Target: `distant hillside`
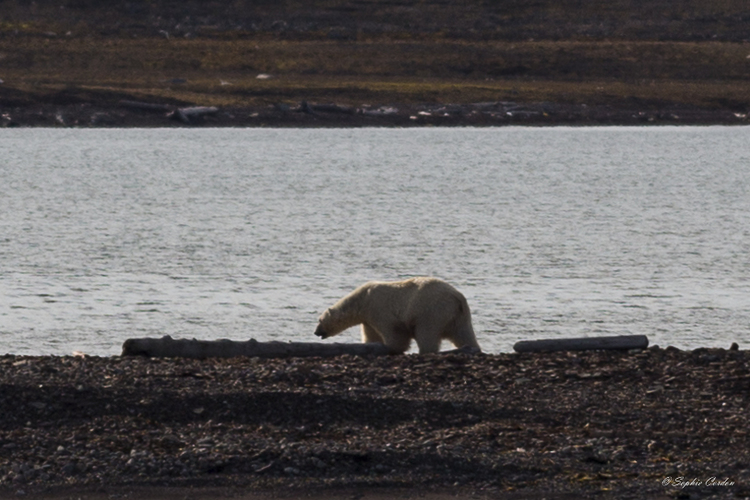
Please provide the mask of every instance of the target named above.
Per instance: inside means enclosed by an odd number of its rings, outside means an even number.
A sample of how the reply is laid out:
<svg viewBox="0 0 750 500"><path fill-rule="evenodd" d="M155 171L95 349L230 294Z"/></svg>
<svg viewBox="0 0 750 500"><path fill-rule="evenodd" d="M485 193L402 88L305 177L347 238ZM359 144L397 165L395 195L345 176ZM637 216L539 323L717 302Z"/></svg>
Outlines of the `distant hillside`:
<svg viewBox="0 0 750 500"><path fill-rule="evenodd" d="M472 40L580 40L603 39L667 41L701 41L708 40L741 42L750 40L750 2L746 0L624 0L601 1L569 0L230 0L223 1L127 0L4 0L0 2L0 34L19 33L72 32L103 35L158 36L168 33L172 36L247 36L270 35L285 39L365 39L374 37L415 38L423 37Z"/></svg>
<svg viewBox="0 0 750 500"><path fill-rule="evenodd" d="M307 103L335 103L359 110L399 109L399 115L382 114L393 125L428 123L493 124L522 121L540 123L747 123L750 119L750 0L615 0L604 2L577 0L213 0L0 0L0 126L32 124L161 124L164 106L197 105L234 110L218 115L228 123L339 125L345 116L324 117ZM144 107L123 109L122 100L156 103L153 121L143 117ZM369 124L372 114L355 121ZM532 105L519 112L518 103Z"/></svg>

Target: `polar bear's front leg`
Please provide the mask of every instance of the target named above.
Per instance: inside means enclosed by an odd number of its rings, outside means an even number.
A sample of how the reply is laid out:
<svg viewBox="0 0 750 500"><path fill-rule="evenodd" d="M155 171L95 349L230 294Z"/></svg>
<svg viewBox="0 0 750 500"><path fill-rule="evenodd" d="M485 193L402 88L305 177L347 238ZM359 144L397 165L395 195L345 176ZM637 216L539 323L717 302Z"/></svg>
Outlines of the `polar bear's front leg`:
<svg viewBox="0 0 750 500"><path fill-rule="evenodd" d="M380 334L376 330L366 323L361 324L362 338L362 343L379 343L384 344L384 340Z"/></svg>
<svg viewBox="0 0 750 500"><path fill-rule="evenodd" d="M387 321L377 321L377 319L374 327L372 322L362 324L362 336L363 342L380 342L390 348L393 352L402 353L408 350L412 339L412 335L400 325Z"/></svg>
<svg viewBox="0 0 750 500"><path fill-rule="evenodd" d="M396 332L393 328L382 326L378 329L367 323L362 323L362 341L365 343L375 342L384 344L394 352L402 353L407 351L411 342L411 337Z"/></svg>

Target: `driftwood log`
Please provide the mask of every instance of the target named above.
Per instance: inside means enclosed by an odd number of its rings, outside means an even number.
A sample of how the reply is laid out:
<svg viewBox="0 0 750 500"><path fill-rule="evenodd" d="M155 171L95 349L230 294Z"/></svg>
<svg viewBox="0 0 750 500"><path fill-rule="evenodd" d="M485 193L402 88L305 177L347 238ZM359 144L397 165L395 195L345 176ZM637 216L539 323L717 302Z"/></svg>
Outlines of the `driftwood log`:
<svg viewBox="0 0 750 500"><path fill-rule="evenodd" d="M594 350L618 350L645 349L648 345L648 338L644 335L632 335L628 336L618 336L560 339L552 339L529 341L523 341L517 342L514 346L514 350L519 353L526 352L567 351Z"/></svg>
<svg viewBox="0 0 750 500"><path fill-rule="evenodd" d="M169 112L167 118L181 121L184 123L189 124L196 120L200 119L206 116L218 113L219 109L215 107L200 106L176 108L166 104L158 104L127 100L121 100L119 103L121 106L140 110L158 112Z"/></svg>
<svg viewBox="0 0 750 500"><path fill-rule="evenodd" d="M199 106L195 107L178 108L174 112L169 114L168 118L181 121L187 124L191 123L195 120L206 116L215 114L219 111L217 107L212 107Z"/></svg>
<svg viewBox="0 0 750 500"><path fill-rule="evenodd" d="M314 111L319 112L330 113L353 114L356 112L356 109L351 107L334 104L312 104L308 106Z"/></svg>
<svg viewBox="0 0 750 500"><path fill-rule="evenodd" d="M122 356L173 357L193 358L202 359L212 357L220 357L224 358L242 356L266 358L303 357L331 357L346 354L361 356L368 355L373 355L377 356L394 354L389 348L382 344L373 343L363 344L288 342L259 342L253 339L246 341L219 340L209 341L190 339L173 339L169 336L165 336L159 339L152 338L128 339L123 343Z"/></svg>
<svg viewBox="0 0 750 500"><path fill-rule="evenodd" d="M129 339L123 343L122 356L175 357L203 359L213 357L229 358L242 356L267 358L310 357L332 357L346 354L358 356L378 356L398 354L381 343L359 343L353 344L305 342L259 342L253 339L246 341L235 341L223 339L214 341L207 341L192 339L172 339L169 335L159 339L153 338ZM468 346L444 352L439 354L465 354L469 355L480 354L481 350Z"/></svg>

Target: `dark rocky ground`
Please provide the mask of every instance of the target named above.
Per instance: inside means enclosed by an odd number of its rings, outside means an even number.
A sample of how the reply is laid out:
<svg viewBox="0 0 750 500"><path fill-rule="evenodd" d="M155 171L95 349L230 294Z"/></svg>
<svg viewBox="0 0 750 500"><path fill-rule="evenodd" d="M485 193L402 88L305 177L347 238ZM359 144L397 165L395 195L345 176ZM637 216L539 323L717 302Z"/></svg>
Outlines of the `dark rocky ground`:
<svg viewBox="0 0 750 500"><path fill-rule="evenodd" d="M125 357L0 357L0 497L91 498L298 498L449 498L688 498L750 498L750 444L749 429L750 356L746 350L700 349L691 352L654 347L644 351L477 355L407 355L373 358L342 357L264 360L243 358L198 360Z"/></svg>
<svg viewBox="0 0 750 500"><path fill-rule="evenodd" d="M558 103L546 102L528 103L509 101L495 101L464 104L402 104L360 107L303 101L292 105L284 104L244 107L196 107L178 101L155 103L144 102L126 94L65 92L61 91L40 97L6 89L0 96L5 98L0 119L0 127L401 127L424 126L591 125L699 125L712 124L739 125L748 123L748 114L727 109L711 109L683 104L665 103L632 98L619 105ZM200 114L188 117L179 110L201 109Z"/></svg>
<svg viewBox="0 0 750 500"><path fill-rule="evenodd" d="M673 106L657 109L647 106L620 109L609 106L594 106L552 103L536 103L528 104L504 101L482 103L447 105L411 105L381 106L373 108L350 108L342 106L308 104L306 112L303 104L244 108L218 108L210 114L184 120L176 117L173 110L165 111L139 110L120 105L106 106L87 104L73 105L39 104L25 108L5 109L0 119L0 127L228 127L384 127L449 126L562 125L740 125L748 123L747 114L723 110L709 110L688 106Z"/></svg>

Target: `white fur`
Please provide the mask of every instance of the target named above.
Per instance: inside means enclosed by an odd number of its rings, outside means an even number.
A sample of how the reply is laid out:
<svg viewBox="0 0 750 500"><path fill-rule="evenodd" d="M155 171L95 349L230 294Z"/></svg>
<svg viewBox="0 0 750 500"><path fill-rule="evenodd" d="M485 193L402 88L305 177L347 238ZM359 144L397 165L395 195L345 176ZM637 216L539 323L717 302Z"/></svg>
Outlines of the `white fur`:
<svg viewBox="0 0 750 500"><path fill-rule="evenodd" d="M412 338L416 340L420 353L434 353L439 351L442 339L450 340L457 348L467 346L479 348L472 326L470 309L464 296L448 283L436 278L422 277L393 282L368 282L340 300L321 315L315 334L324 338L336 335L350 327L361 324L363 342L378 342L386 345L396 352L405 352L409 348Z"/></svg>

